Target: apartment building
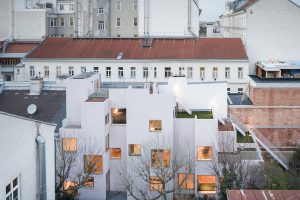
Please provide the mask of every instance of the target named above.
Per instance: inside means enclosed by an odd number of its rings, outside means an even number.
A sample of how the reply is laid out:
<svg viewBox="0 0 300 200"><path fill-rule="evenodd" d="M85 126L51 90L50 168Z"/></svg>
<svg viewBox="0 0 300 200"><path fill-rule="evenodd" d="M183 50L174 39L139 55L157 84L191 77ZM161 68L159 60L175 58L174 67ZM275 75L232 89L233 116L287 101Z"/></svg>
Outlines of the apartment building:
<svg viewBox="0 0 300 200"><path fill-rule="evenodd" d="M299 52L300 48L300 37L299 35L300 27L293 22L300 20L300 2L297 0L237 0L227 4L225 12L220 18L221 26L221 34L223 37L238 38L242 39L248 55L250 63L250 74L255 74L255 63L259 61L280 60L295 60L299 59L299 55L295 52Z"/></svg>
<svg viewBox="0 0 300 200"><path fill-rule="evenodd" d="M147 84L138 88L133 86L109 89L107 94L102 89L98 73L85 72L67 80L66 100L67 110L66 118L63 122L63 126L60 130L60 135L63 143L64 151L77 152L79 159L78 168L88 165L88 158L96 159L95 169L90 175L88 183L79 191L81 199L105 199L107 194L111 191L126 191L120 176L127 171L132 171L131 176L135 185L144 186L149 196L157 194L155 190L160 187L159 182L153 177L153 181L148 185L141 180L141 174L135 174L130 164L141 158L148 157L151 170L150 175L155 177L154 166L160 154L163 154L164 166L168 169L174 153L179 150L185 157L193 157L194 169L189 176L190 177L186 186L187 192L197 196L207 195L212 196L216 195L218 180L210 171L210 163L218 159L218 135L230 134L233 143L236 139L236 130L233 125L229 124L229 129L219 129L223 126L219 121L227 119L227 103L226 82L189 84L185 77L170 78L168 84ZM71 174L65 185L67 186L76 184L76 169ZM181 168L173 179L175 186L186 172ZM98 146L97 150L91 152L82 147L84 143L90 146ZM132 194L128 193L127 199L132 199ZM260 161L259 156L253 160ZM170 193L167 198L173 198ZM236 151L232 148L229 152ZM145 149L150 149L148 153ZM125 171L119 171L125 168Z"/></svg>
<svg viewBox="0 0 300 200"><path fill-rule="evenodd" d="M143 84L145 82L151 82L166 83L171 76L184 76L188 78L188 82L228 82L228 93L243 93L246 89L248 78L248 58L240 39L220 39L204 38L200 40L175 38L171 39L156 38L150 39L83 39L61 38L50 38L45 40L42 44L28 55L23 61L25 66L17 79L27 81L32 77L38 76L46 81L57 81L61 77L78 75L83 72L98 72L101 76L102 83L132 83Z"/></svg>

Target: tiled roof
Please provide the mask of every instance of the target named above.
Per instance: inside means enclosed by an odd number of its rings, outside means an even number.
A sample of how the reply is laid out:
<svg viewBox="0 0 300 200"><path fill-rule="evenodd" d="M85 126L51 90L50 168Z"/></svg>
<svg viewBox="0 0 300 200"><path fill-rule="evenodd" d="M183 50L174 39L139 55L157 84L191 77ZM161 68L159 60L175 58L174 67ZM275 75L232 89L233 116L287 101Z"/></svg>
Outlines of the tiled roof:
<svg viewBox="0 0 300 200"><path fill-rule="evenodd" d="M85 39L73 38L48 38L37 48L25 58L50 59L116 59L122 53L122 59L201 59L217 59L240 60L248 60L248 58L241 39L237 38L200 38L199 40L191 39L184 39L180 38L172 39L154 38L151 47L142 47L143 39L135 38L131 39L119 38L110 39L112 38Z"/></svg>
<svg viewBox="0 0 300 200"><path fill-rule="evenodd" d="M227 191L228 200L285 200L289 199L293 200L300 199L300 190L231 190Z"/></svg>
<svg viewBox="0 0 300 200"><path fill-rule="evenodd" d="M5 53L28 53L32 50L37 46L38 46L39 43L37 42L12 42L11 44L10 42L6 48Z"/></svg>

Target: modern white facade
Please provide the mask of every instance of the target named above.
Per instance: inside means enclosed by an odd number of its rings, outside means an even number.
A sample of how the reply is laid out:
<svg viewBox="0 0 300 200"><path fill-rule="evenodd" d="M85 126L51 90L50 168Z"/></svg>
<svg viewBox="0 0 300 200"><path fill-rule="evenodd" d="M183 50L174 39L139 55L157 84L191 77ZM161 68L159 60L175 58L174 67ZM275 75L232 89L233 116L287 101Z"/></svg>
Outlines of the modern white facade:
<svg viewBox="0 0 300 200"><path fill-rule="evenodd" d="M255 69L255 63L259 61L280 60L295 60L299 59L300 43L300 34L299 36L300 27L294 23L300 20L300 6L299 1L293 0L258 0L246 7L241 6L242 8L235 11L230 10L224 13L224 15L220 17L221 25L221 33L223 37L240 38L243 40L250 62L250 73L254 75Z"/></svg>
<svg viewBox="0 0 300 200"><path fill-rule="evenodd" d="M86 143L91 146L95 145L99 147L99 152L92 154L99 157L100 161L96 172L91 174L92 183L80 190L80 199L105 199L108 191L125 191L121 181L120 174L124 163L133 161L132 152L130 145L137 145L140 153L134 156L145 156L143 148L148 147L152 150L163 149L172 153L175 149L190 150L195 160L194 180L190 184L194 186L189 191L197 196L205 194L216 195L217 178L211 173L210 163L217 160L219 134L231 133L235 134L235 130L222 132L218 132L218 120L227 119L227 82L201 83L188 83L185 77L170 78L168 84L145 84L143 88L127 87L129 88L113 88L108 91L108 97L102 97L103 91L99 89L99 75L95 73L84 73L67 79L67 115L60 130L60 135L63 141L67 141L77 151L80 161L79 168L83 167L86 154L91 153L81 149L82 144ZM180 112L212 112L209 118L180 118L174 110L177 105ZM209 191L201 191L199 184L206 179L213 181L214 188ZM209 154L208 158L202 158L202 148L208 149ZM158 144L149 141L160 141ZM71 176L69 181L75 181ZM129 171L129 165L125 165ZM141 179L137 175L136 180ZM177 181L177 176L173 181ZM132 199L129 194L128 199ZM231 148L230 152L235 151Z"/></svg>
<svg viewBox="0 0 300 200"><path fill-rule="evenodd" d="M0 134L0 177L1 175L0 184L0 199L20 199L33 200L40 199L41 192L40 191L40 185L46 193L46 199L55 199L55 171L54 138L54 131L56 126L51 124L46 123L2 112L0 112L0 123L1 127ZM42 154L41 150L37 141L39 139L44 140L44 144L45 150L45 159L46 165L43 169L45 175L44 177L45 185L41 184L40 170L41 172L40 163L40 154Z"/></svg>

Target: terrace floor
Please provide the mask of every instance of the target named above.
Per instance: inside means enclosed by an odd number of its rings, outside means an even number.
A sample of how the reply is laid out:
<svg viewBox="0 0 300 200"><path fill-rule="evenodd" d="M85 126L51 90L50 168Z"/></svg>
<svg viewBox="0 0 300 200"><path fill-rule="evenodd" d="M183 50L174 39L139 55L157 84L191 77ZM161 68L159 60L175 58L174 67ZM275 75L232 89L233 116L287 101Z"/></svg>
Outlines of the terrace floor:
<svg viewBox="0 0 300 200"><path fill-rule="evenodd" d="M197 119L213 119L213 115L211 111L192 111L192 114L191 115L186 112L177 112L176 114L176 118L195 118L196 115L197 117Z"/></svg>

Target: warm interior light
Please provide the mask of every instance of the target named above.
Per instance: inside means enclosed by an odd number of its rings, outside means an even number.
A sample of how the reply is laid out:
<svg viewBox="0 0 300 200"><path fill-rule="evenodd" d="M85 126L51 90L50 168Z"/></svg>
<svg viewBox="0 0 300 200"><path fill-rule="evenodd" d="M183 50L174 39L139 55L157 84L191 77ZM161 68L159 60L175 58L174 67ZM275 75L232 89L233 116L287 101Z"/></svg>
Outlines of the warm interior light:
<svg viewBox="0 0 300 200"><path fill-rule="evenodd" d="M118 114L119 111L118 108L115 108L113 112L114 114Z"/></svg>

